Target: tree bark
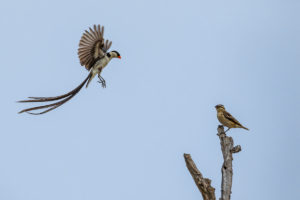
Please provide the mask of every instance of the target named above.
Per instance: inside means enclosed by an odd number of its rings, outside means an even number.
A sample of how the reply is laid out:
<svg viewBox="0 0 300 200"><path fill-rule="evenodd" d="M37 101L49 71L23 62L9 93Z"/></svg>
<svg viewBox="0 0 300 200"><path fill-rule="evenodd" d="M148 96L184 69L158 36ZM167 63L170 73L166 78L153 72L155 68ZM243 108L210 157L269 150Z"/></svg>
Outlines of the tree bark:
<svg viewBox="0 0 300 200"><path fill-rule="evenodd" d="M228 137L224 131L224 127L221 125L219 125L217 131L218 129L218 135L220 140L221 148L223 156L223 164L221 170L222 174L221 191L221 196L218 200L230 200L231 196L232 181L233 171L232 167L233 153L237 153L241 151L241 145L234 146L234 143L232 137ZM215 193L215 189L211 185L211 180L207 178L203 178L202 174L197 168L193 160L192 159L190 154L184 154L186 165L198 188L201 193L204 200L216 200Z"/></svg>
<svg viewBox="0 0 300 200"><path fill-rule="evenodd" d="M204 200L216 200L215 193L215 187L214 189L211 185L211 180L203 177L201 173L197 168L193 160L192 159L190 154L184 154L186 165L198 188L201 193Z"/></svg>
<svg viewBox="0 0 300 200"><path fill-rule="evenodd" d="M232 164L233 157L232 155L233 153L237 153L241 151L241 147L242 146L238 145L234 147L234 143L232 137L228 137L225 133L224 131L224 127L220 125L218 128L218 135L220 140L221 148L223 156L223 160L224 160L221 171L222 173L221 193L221 197L220 200L230 200L231 196L232 180L233 173Z"/></svg>

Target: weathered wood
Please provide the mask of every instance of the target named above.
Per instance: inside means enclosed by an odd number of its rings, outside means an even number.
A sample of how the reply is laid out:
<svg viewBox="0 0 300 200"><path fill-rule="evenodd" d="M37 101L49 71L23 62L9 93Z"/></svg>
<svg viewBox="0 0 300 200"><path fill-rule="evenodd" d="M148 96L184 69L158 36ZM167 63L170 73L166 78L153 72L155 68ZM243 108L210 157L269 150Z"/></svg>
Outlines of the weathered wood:
<svg viewBox="0 0 300 200"><path fill-rule="evenodd" d="M221 148L223 156L223 160L224 160L221 171L222 173L221 193L221 197L220 200L230 200L231 196L232 180L233 173L232 162L233 158L232 153L237 153L241 151L241 147L240 145L234 146L234 143L232 137L228 137L224 131L224 127L220 125L218 128L218 135L220 140Z"/></svg>
<svg viewBox="0 0 300 200"><path fill-rule="evenodd" d="M184 154L184 158L186 163L186 165L198 188L201 193L204 200L216 200L215 193L215 187L214 189L211 185L211 180L207 178L203 178L203 177L201 173L196 166L193 160L192 159L190 154Z"/></svg>
<svg viewBox="0 0 300 200"><path fill-rule="evenodd" d="M218 135L220 140L221 148L223 156L223 163L221 171L222 173L221 192L221 196L218 200L230 200L231 196L232 181L233 171L232 167L233 153L237 153L241 151L241 145L234 146L234 143L232 137L228 137L224 131L224 127L221 125L219 125L217 131L218 129ZM201 193L204 200L216 200L215 193L215 189L211 185L211 180L207 178L204 178L192 159L190 154L184 154L186 165L198 188Z"/></svg>

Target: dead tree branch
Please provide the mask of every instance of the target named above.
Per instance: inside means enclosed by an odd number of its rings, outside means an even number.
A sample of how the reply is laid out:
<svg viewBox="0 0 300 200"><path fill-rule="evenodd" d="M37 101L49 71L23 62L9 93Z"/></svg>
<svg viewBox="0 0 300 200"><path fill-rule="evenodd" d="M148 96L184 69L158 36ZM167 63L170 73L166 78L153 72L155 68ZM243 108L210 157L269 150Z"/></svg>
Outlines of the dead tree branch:
<svg viewBox="0 0 300 200"><path fill-rule="evenodd" d="M233 138L227 136L224 131L224 127L220 125L217 130L218 130L218 134L220 141L223 158L224 161L221 169L222 175L221 192L221 196L218 200L230 200L231 196L232 181L233 171L232 167L233 153L237 153L241 151L241 145L234 146ZM215 189L211 185L211 180L203 177L201 173L197 168L190 155L191 154L184 154L186 165L189 171L202 195L204 200L215 200Z"/></svg>
<svg viewBox="0 0 300 200"><path fill-rule="evenodd" d="M218 128L218 135L220 140L221 148L223 156L223 160L224 160L221 171L222 173L221 194L221 196L220 200L230 200L232 184L232 178L233 174L232 163L233 158L232 153L237 153L241 151L241 147L242 146L238 145L234 147L234 143L232 137L228 137L225 133L224 131L224 127L220 125Z"/></svg>
<svg viewBox="0 0 300 200"><path fill-rule="evenodd" d="M190 154L184 154L184 158L186 163L186 165L198 188L202 195L204 200L216 200L215 193L215 187L214 189L211 185L211 180L203 177L201 173L197 168L193 160L192 159Z"/></svg>

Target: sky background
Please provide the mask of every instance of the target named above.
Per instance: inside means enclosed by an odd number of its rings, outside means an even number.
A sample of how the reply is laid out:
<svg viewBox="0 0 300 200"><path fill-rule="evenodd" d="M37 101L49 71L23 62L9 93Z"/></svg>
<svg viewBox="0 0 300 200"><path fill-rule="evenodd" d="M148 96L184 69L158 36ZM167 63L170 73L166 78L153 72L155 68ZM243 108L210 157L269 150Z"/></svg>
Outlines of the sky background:
<svg viewBox="0 0 300 200"><path fill-rule="evenodd" d="M135 0L93 1L63 1L59 0L43 1L2 1L0 8L1 43L0 51L1 59L0 88L1 92L0 161L0 200L97 200L101 199L116 200L166 200L197 200L202 198L185 165L182 153L190 153L203 175L211 179L218 198L220 193L222 156L218 137L216 136L218 123L214 106L223 103L228 111L250 130L236 129L229 132L235 143L242 146L242 152L234 154L232 200L275 199L300 199L299 189L300 185L300 134L299 130L300 118L300 20L300 2L296 0L253 0L207 1L202 0L188 1L161 0L141 1ZM17 104L16 101L31 96L57 96L75 88L89 73L80 65L76 50L83 31L94 24L105 25L105 38L114 41L111 50L118 50L123 59L114 59L102 73L108 86L104 90L94 78L88 89L84 89L69 102L57 109L41 116L16 113L20 110L37 104Z"/></svg>

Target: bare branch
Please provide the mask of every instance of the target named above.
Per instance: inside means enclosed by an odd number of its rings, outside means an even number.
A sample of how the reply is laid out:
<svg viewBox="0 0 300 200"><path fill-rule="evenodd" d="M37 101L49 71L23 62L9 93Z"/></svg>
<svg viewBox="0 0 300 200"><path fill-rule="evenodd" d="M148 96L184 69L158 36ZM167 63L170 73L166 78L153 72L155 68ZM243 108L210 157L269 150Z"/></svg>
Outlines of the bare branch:
<svg viewBox="0 0 300 200"><path fill-rule="evenodd" d="M241 147L242 146L238 145L236 146L231 149L231 153L237 153L241 151Z"/></svg>
<svg viewBox="0 0 300 200"><path fill-rule="evenodd" d="M215 193L215 187L214 189L211 185L211 180L203 177L201 173L197 168L193 160L192 159L190 154L184 154L184 158L186 163L186 165L189 171L202 195L204 200L216 200Z"/></svg>
<svg viewBox="0 0 300 200"><path fill-rule="evenodd" d="M232 184L232 178L233 174L232 163L233 158L232 153L237 153L241 151L241 147L242 146L238 145L234 147L234 143L232 137L228 137L225 133L224 131L224 127L220 125L217 130L218 130L218 134L220 141L224 162L221 170L222 172L221 194L221 196L220 200L230 200Z"/></svg>
<svg viewBox="0 0 300 200"><path fill-rule="evenodd" d="M232 167L233 153L237 153L241 151L241 145L234 146L234 143L232 137L228 137L224 131L224 127L221 125L219 125L217 131L218 129L218 135L220 140L221 148L224 160L221 171L222 172L221 195L220 200L230 200L231 196L232 181L233 171ZM194 162L189 154L184 154L186 165L198 188L202 195L204 200L216 200L215 193L215 189L211 185L211 180L203 177L201 173L197 168Z"/></svg>

